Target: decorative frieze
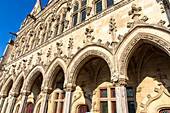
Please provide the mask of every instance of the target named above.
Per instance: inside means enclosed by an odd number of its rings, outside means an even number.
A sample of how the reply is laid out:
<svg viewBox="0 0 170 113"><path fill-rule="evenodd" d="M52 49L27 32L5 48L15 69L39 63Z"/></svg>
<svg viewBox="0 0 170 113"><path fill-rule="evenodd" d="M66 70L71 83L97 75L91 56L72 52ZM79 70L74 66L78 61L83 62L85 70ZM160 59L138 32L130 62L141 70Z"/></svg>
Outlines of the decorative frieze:
<svg viewBox="0 0 170 113"><path fill-rule="evenodd" d="M61 42L56 42L57 52L58 53L54 53L54 56L58 57L62 57L61 56L63 52L61 48L63 45L63 43Z"/></svg>
<svg viewBox="0 0 170 113"><path fill-rule="evenodd" d="M85 33L86 39L83 41L85 44L92 43L93 40L95 39L93 35L92 37L92 34L94 30L93 27L92 29L90 25L88 28L87 27Z"/></svg>
<svg viewBox="0 0 170 113"><path fill-rule="evenodd" d="M73 57L72 53L73 45L73 38L69 38L68 47L67 46L68 50L68 56L70 59L72 55Z"/></svg>

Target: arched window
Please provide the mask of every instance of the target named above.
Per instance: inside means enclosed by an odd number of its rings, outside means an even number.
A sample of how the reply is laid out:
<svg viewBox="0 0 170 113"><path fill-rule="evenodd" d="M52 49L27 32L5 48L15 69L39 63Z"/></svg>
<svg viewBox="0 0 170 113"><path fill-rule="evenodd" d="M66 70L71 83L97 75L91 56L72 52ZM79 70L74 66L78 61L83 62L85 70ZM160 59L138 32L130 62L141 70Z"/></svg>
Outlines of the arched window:
<svg viewBox="0 0 170 113"><path fill-rule="evenodd" d="M59 28L60 16L57 18L57 22L55 26L55 36L57 36L59 32Z"/></svg>
<svg viewBox="0 0 170 113"><path fill-rule="evenodd" d="M64 30L64 26L65 28L64 23L67 13L65 12L62 16L61 25L61 29L60 33L62 33Z"/></svg>
<svg viewBox="0 0 170 113"><path fill-rule="evenodd" d="M33 111L33 105L34 107L33 103L29 103L26 108L25 111L25 113L32 113Z"/></svg>
<svg viewBox="0 0 170 113"><path fill-rule="evenodd" d="M89 111L88 108L88 106L86 105L81 105L78 110L78 113L85 113Z"/></svg>
<svg viewBox="0 0 170 113"><path fill-rule="evenodd" d="M170 109L163 109L165 110L162 110L158 113L170 113Z"/></svg>
<svg viewBox="0 0 170 113"><path fill-rule="evenodd" d="M78 20L78 12L79 4L77 2L76 5L74 7L73 18L73 22L72 26L75 26L77 24Z"/></svg>
<svg viewBox="0 0 170 113"><path fill-rule="evenodd" d="M57 92L55 95L55 99L54 100L55 104L55 108L54 113L63 113L63 109L64 103L65 93L63 92L64 93L60 92Z"/></svg>
<svg viewBox="0 0 170 113"><path fill-rule="evenodd" d="M77 2L75 5L73 11L73 17L72 26L74 26L81 22L83 22L86 18L86 8L87 0L82 0L81 3L81 4L80 6Z"/></svg>

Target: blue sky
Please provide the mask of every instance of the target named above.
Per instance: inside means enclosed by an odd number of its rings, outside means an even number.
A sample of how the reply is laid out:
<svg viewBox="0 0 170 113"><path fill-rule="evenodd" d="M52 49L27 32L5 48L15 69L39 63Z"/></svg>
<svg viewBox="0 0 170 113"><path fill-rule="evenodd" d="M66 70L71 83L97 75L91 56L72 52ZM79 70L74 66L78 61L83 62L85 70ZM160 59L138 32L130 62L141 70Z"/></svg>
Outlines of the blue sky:
<svg viewBox="0 0 170 113"><path fill-rule="evenodd" d="M32 9L36 2L36 0L1 0L0 15L0 57L2 56L5 49L6 45L10 38L11 34L9 34L9 32L13 32L16 33L19 29L21 24L25 18L27 14L31 12ZM42 7L49 1L47 0L41 0L41 3Z"/></svg>

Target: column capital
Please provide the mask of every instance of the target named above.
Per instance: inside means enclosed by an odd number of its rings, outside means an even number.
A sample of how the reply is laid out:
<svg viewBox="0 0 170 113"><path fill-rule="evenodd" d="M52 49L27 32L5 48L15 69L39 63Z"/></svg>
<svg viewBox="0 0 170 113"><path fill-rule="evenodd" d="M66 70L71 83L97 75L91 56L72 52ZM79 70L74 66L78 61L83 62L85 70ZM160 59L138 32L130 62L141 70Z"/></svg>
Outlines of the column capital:
<svg viewBox="0 0 170 113"><path fill-rule="evenodd" d="M12 97L16 97L20 94L14 93L16 92L11 92L10 94Z"/></svg>
<svg viewBox="0 0 170 113"><path fill-rule="evenodd" d="M71 83L67 83L64 88L65 91L74 91L76 87L76 85Z"/></svg>
<svg viewBox="0 0 170 113"><path fill-rule="evenodd" d="M42 89L42 93L50 94L52 92L52 88L44 87Z"/></svg>
<svg viewBox="0 0 170 113"><path fill-rule="evenodd" d="M125 86L126 88L127 84L127 81L129 81L125 78L119 78L119 80L113 83L115 86Z"/></svg>
<svg viewBox="0 0 170 113"><path fill-rule="evenodd" d="M0 98L6 98L8 96L6 94L2 94L1 93Z"/></svg>
<svg viewBox="0 0 170 113"><path fill-rule="evenodd" d="M29 91L24 90L21 92L22 96L24 95L27 96L28 96L32 93Z"/></svg>

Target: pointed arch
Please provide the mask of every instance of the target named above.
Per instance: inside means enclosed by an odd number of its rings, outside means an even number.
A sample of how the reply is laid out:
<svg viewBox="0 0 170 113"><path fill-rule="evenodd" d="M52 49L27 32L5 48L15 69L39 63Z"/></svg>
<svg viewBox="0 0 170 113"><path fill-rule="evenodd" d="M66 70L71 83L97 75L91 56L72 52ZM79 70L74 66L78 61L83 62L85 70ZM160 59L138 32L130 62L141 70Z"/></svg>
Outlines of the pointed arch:
<svg viewBox="0 0 170 113"><path fill-rule="evenodd" d="M120 75L127 77L127 69L129 60L134 50L138 47L143 43L148 43L153 45L161 49L170 56L170 38L170 32L167 30L163 28L153 26L149 26L149 25L147 26L137 26L128 33L128 35L124 36L124 39L119 46L119 47L116 53L117 58L120 65L119 66Z"/></svg>
<svg viewBox="0 0 170 113"><path fill-rule="evenodd" d="M14 83L14 84L12 88L12 92L16 93L14 94L19 94L21 89L23 85L24 79L24 74L25 73L21 72Z"/></svg>
<svg viewBox="0 0 170 113"><path fill-rule="evenodd" d="M69 70L68 69L69 75L67 77L68 82L67 80L67 82L75 84L77 75L79 68L84 64L80 62L83 62L81 61L88 60L88 58L96 57L100 57L105 60L108 65L110 69L110 72L112 72L113 66L113 57L112 53L108 50L102 47L98 46L90 45L92 46L87 46L77 53L73 58L70 63L68 68Z"/></svg>
<svg viewBox="0 0 170 113"><path fill-rule="evenodd" d="M43 67L41 66L37 66L33 68L27 75L27 77L25 81L24 80L24 84L23 89L27 91L30 91L32 86L32 85L36 79L39 75L40 74L42 74L43 79L45 75L43 74L45 73Z"/></svg>
<svg viewBox="0 0 170 113"><path fill-rule="evenodd" d="M11 75L5 83L3 87L2 86L1 94L2 94L6 96L7 96L12 87L13 83L13 80Z"/></svg>
<svg viewBox="0 0 170 113"><path fill-rule="evenodd" d="M63 71L64 73L64 78L66 78L66 68L67 68L65 63L62 59L58 58L57 58L55 59L54 59L47 69L46 74L47 75L45 81L44 82L44 86L47 87L52 87L52 79L54 75L54 71L57 70L59 70L60 67Z"/></svg>

